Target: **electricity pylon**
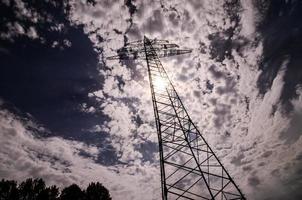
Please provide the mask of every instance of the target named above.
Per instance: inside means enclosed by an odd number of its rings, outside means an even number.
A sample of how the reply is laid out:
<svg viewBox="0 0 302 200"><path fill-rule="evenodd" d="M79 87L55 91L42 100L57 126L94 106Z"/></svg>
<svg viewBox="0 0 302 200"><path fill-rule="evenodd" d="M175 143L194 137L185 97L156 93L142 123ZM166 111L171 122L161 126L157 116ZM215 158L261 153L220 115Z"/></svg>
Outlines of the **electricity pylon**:
<svg viewBox="0 0 302 200"><path fill-rule="evenodd" d="M154 112L159 144L162 197L163 200L180 199L197 199L244 200L245 198L240 190L195 125L188 114L180 98L159 59L158 58L188 53L192 50L180 50L176 44L171 44L165 40L151 40L144 36L144 41L138 41L129 43L119 50L117 56L108 57L108 59L141 59L146 60L147 64Z"/></svg>

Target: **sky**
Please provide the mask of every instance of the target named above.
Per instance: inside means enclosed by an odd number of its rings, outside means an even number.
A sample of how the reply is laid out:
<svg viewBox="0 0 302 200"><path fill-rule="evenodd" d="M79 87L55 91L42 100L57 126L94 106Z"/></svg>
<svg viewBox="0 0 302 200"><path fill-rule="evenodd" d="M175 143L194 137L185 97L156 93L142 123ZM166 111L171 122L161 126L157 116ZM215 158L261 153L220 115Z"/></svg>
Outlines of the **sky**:
<svg viewBox="0 0 302 200"><path fill-rule="evenodd" d="M128 42L142 39L144 35L150 38L166 39L184 48L192 48L191 54L165 58L161 60L177 90L190 116L246 197L252 200L302 199L302 55L302 2L297 0L210 0L166 0L89 0L40 1L36 0L0 0L0 147L0 178L22 181L28 177L43 178L47 184L56 184L62 187L75 183L85 188L91 181L98 181L108 188L113 199L135 200L148 199L160 199L160 176L157 138L146 65L144 61L136 60L119 61L105 59Z"/></svg>

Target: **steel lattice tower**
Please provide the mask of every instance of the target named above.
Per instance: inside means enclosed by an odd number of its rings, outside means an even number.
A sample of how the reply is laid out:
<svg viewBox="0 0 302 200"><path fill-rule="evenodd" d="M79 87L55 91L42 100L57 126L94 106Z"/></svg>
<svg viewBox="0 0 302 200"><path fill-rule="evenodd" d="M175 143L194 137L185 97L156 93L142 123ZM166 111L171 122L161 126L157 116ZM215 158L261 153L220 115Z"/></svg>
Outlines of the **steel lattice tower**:
<svg viewBox="0 0 302 200"><path fill-rule="evenodd" d="M118 55L107 58L110 59L144 59L147 63L151 92L159 145L161 180L162 200L183 199L208 199L231 200L239 199L244 200L245 198L240 190L192 121L166 72L159 59L161 57L190 53L192 50L180 50L177 45L171 44L165 40L150 40L145 36L143 41L138 41L130 43L118 51Z"/></svg>

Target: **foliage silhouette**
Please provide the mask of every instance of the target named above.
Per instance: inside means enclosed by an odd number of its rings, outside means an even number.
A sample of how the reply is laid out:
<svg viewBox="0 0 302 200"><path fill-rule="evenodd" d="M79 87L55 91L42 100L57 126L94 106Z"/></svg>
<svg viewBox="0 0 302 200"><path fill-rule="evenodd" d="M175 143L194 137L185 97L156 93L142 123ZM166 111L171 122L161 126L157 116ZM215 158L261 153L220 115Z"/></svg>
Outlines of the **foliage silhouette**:
<svg viewBox="0 0 302 200"><path fill-rule="evenodd" d="M12 181L4 180L2 179L0 183L0 199L3 200L18 200L19 198L19 192L18 190L16 181Z"/></svg>
<svg viewBox="0 0 302 200"><path fill-rule="evenodd" d="M50 186L52 187L48 187L43 190L37 197L37 200L56 200L58 199L59 191L58 187L54 186Z"/></svg>
<svg viewBox="0 0 302 200"><path fill-rule="evenodd" d="M86 190L86 200L111 200L111 198L109 192L102 184L97 182L98 183L90 183Z"/></svg>
<svg viewBox="0 0 302 200"><path fill-rule="evenodd" d="M95 183L90 183L86 190L82 190L77 184L73 184L63 189L60 194L58 187L54 185L47 188L43 179L28 179L22 182L18 186L16 181L10 180L6 180L2 179L0 182L0 200L111 200L111 198L108 190L99 182Z"/></svg>
<svg viewBox="0 0 302 200"><path fill-rule="evenodd" d="M70 186L63 189L61 194L60 196L60 200L84 200L85 193L84 195L84 193L78 185L74 184L70 185Z"/></svg>
<svg viewBox="0 0 302 200"><path fill-rule="evenodd" d="M41 179L37 179L31 180L33 179L28 179L26 180L20 184L18 188L19 190L20 199L24 200L28 200L37 199L37 198L43 190L44 191L46 186L44 181Z"/></svg>

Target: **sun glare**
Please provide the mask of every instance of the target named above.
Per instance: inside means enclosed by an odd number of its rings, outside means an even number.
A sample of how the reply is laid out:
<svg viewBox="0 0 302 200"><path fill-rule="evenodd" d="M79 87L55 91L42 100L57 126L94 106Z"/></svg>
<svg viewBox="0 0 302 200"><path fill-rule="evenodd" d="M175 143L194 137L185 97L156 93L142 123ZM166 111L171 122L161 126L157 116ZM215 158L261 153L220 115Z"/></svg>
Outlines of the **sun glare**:
<svg viewBox="0 0 302 200"><path fill-rule="evenodd" d="M161 77L156 76L154 79L154 86L157 90L164 91L166 88L168 84L167 80L166 80Z"/></svg>

